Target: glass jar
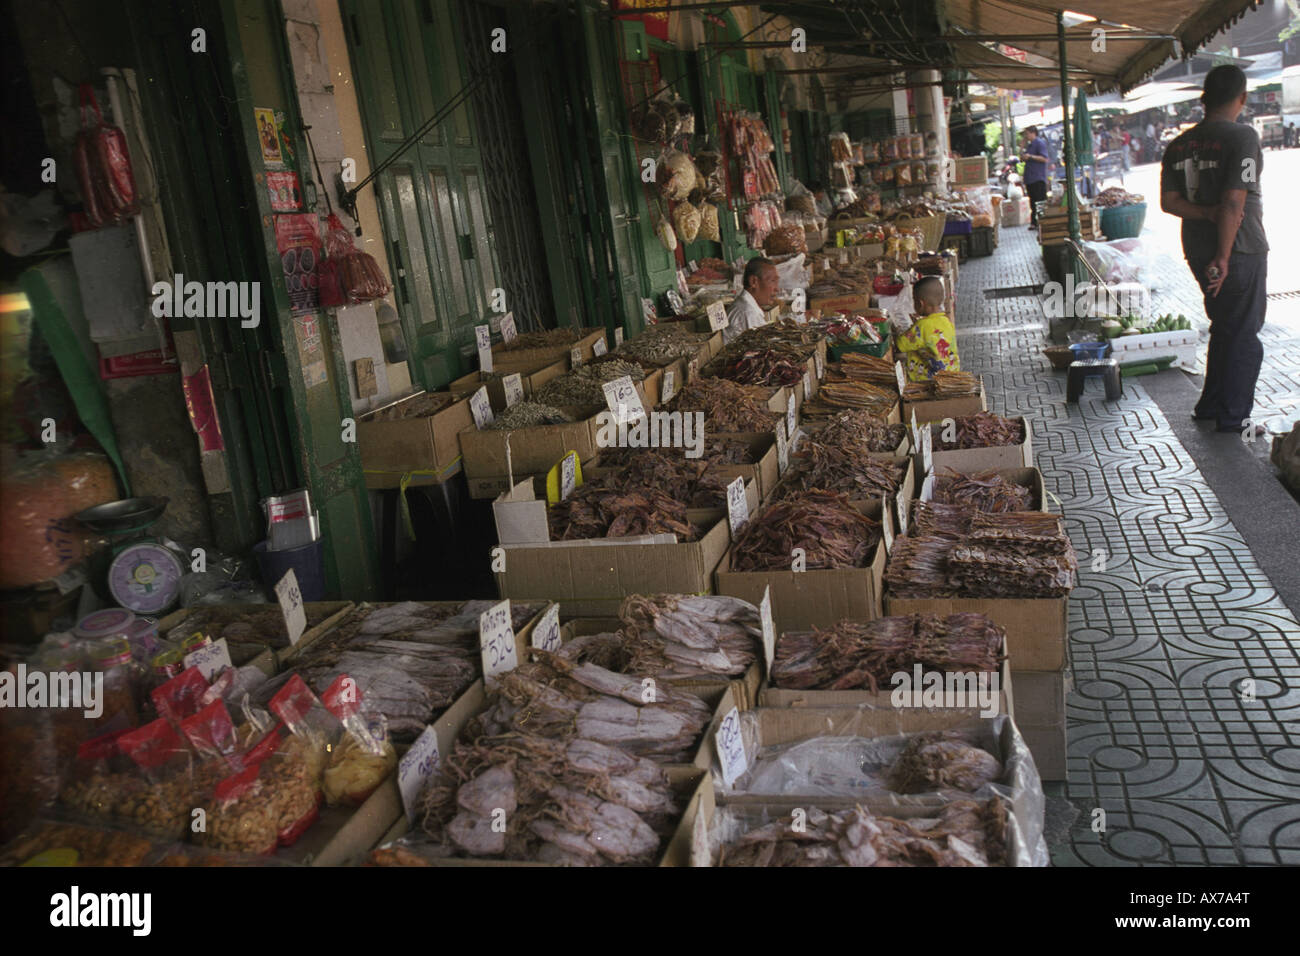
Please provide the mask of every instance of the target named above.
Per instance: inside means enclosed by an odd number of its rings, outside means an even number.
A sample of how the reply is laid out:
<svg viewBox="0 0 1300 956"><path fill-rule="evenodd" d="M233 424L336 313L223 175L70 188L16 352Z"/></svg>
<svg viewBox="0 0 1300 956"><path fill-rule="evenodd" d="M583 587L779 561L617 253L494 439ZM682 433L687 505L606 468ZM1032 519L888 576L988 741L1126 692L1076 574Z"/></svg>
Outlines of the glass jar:
<svg viewBox="0 0 1300 956"><path fill-rule="evenodd" d="M87 655L97 684L102 674L102 710L98 718L92 718L96 726L106 723L119 714L126 720L128 726L136 725L138 716L136 703L137 683L137 672L132 656L130 643L126 635L120 634L90 642Z"/></svg>

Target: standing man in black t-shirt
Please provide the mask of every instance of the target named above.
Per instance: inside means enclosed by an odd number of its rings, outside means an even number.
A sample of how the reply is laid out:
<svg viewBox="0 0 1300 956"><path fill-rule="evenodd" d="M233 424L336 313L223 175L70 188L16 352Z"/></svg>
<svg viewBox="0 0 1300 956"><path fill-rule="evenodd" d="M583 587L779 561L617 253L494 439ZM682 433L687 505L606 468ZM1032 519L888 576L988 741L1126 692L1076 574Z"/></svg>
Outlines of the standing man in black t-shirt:
<svg viewBox="0 0 1300 956"><path fill-rule="evenodd" d="M1267 245L1263 228L1260 183L1263 161L1259 136L1252 127L1235 123L1246 102L1246 76L1237 66L1218 66L1207 73L1202 96L1206 119L1174 140L1165 152L1162 166L1161 201L1163 211L1183 218L1182 241L1185 257L1204 293L1205 312L1210 320L1210 339L1203 391L1193 413L1197 419L1213 419L1221 431L1238 431L1250 426L1260 436L1265 430L1249 422L1264 349L1257 335L1265 322Z"/></svg>

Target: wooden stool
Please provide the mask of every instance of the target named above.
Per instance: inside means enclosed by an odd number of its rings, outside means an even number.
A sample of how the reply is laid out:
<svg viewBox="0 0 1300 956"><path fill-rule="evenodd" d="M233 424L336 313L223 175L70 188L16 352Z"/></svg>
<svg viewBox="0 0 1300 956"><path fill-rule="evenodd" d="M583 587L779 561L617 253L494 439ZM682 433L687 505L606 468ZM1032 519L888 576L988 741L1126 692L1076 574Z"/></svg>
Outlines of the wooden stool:
<svg viewBox="0 0 1300 956"><path fill-rule="evenodd" d="M1123 394L1121 373L1118 363L1113 357L1103 359L1081 360L1072 362L1068 369L1066 402L1077 403L1083 391L1085 380L1089 377L1099 375L1104 376L1105 399L1110 401L1119 399Z"/></svg>

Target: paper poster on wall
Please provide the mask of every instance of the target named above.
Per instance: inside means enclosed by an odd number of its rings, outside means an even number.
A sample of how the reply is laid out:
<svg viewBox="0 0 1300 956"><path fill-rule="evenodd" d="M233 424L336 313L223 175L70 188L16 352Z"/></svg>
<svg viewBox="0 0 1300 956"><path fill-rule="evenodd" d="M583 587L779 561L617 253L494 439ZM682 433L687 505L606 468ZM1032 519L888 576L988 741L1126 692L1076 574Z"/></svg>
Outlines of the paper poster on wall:
<svg viewBox="0 0 1300 956"><path fill-rule="evenodd" d="M320 316L315 314L295 315L295 334L297 339L299 360L304 380L305 387L309 388L328 382L328 373L323 351L322 336L320 329Z"/></svg>
<svg viewBox="0 0 1300 956"><path fill-rule="evenodd" d="M297 173L290 171L275 171L264 174L272 210L276 212L296 212L302 208L302 197Z"/></svg>
<svg viewBox="0 0 1300 956"><path fill-rule="evenodd" d="M274 217L277 249L280 255L291 311L296 314L312 311L319 307L319 278L317 270L322 248L316 215L311 213L278 215Z"/></svg>
<svg viewBox="0 0 1300 956"><path fill-rule="evenodd" d="M269 166L276 165L283 165L283 158L278 127L273 109L267 108L254 108L255 122L258 140L264 164Z"/></svg>
<svg viewBox="0 0 1300 956"><path fill-rule="evenodd" d="M183 377L182 383L187 411L193 427L199 439L201 451L223 451L225 447L215 406L214 396L208 367L205 363L195 374Z"/></svg>

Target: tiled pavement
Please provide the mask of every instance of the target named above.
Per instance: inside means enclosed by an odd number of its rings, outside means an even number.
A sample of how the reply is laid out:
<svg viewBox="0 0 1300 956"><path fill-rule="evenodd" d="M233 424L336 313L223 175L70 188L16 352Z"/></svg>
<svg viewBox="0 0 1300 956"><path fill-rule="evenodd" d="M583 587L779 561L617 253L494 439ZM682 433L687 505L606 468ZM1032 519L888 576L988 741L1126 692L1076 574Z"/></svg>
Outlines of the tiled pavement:
<svg viewBox="0 0 1300 956"><path fill-rule="evenodd" d="M1033 233L1020 228L1005 230L994 256L970 260L961 267L956 314L963 367L983 375L993 411L1033 419L1035 457L1049 490L1056 495L1081 562L1080 583L1071 600L1069 653L1075 688L1068 698L1068 799L1079 812L1067 838L1052 847L1056 865L1172 865L1300 864L1300 625L1284 606L1139 378L1125 380L1122 400L1106 403L1097 380L1090 382L1079 405L1064 404L1065 373L1054 373L1040 353L1047 327L1036 298L985 299L984 289L1039 284L1047 280ZM1300 398L1279 365L1269 399L1277 405ZM1106 810L1106 832L1092 832L1093 810ZM1253 681L1253 697L1243 693L1243 680Z"/></svg>

